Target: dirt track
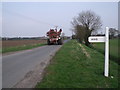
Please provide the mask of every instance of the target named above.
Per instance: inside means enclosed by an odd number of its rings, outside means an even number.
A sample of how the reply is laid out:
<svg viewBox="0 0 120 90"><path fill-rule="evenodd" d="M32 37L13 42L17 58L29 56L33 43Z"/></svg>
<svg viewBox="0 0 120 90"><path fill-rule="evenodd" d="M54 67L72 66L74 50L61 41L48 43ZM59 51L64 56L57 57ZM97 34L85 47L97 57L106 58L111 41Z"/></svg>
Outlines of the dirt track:
<svg viewBox="0 0 120 90"><path fill-rule="evenodd" d="M16 46L31 45L41 43L46 43L46 40L5 40L7 41L2 41L2 46L3 48Z"/></svg>

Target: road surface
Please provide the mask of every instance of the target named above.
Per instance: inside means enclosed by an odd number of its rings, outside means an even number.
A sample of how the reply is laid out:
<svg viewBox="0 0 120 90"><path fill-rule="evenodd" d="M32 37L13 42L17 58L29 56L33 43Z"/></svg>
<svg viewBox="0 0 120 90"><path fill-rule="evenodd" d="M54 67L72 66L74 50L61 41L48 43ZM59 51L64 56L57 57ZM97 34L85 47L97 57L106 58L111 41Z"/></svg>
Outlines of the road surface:
<svg viewBox="0 0 120 90"><path fill-rule="evenodd" d="M15 85L22 79L24 78L26 74L42 62L43 62L43 60L47 59L61 47L61 45L49 45L44 46L28 50L22 51L8 55L3 55L2 60L2 80L3 78L2 83L2 88L11 88Z"/></svg>

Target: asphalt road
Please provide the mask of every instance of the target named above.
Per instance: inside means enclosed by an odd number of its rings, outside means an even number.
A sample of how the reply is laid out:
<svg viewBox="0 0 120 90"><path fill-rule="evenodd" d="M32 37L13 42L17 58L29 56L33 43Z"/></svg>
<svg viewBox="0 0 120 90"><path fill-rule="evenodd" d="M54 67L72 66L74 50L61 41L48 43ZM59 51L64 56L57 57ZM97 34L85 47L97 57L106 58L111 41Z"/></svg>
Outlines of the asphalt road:
<svg viewBox="0 0 120 90"><path fill-rule="evenodd" d="M62 45L49 45L51 46L45 45L47 46L44 46L28 50L18 52L8 55L3 55L2 58L2 88L11 88L22 79L23 79L27 72L28 72L34 68L41 62L51 55L53 54L51 53L55 53L61 46Z"/></svg>

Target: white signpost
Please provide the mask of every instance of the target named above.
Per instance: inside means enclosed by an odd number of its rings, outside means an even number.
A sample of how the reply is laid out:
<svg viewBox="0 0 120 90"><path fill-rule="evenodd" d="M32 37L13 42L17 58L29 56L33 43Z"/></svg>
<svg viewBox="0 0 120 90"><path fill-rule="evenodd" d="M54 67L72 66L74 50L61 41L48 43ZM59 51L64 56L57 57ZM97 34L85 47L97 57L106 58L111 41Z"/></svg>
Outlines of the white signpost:
<svg viewBox="0 0 120 90"><path fill-rule="evenodd" d="M105 42L105 37L103 36L93 36L89 37L89 42Z"/></svg>
<svg viewBox="0 0 120 90"><path fill-rule="evenodd" d="M109 71L109 28L107 26L105 32L106 30L105 35L106 36L90 36L88 39L89 42L105 42L105 62L104 66L105 64L104 69L104 76L108 77Z"/></svg>

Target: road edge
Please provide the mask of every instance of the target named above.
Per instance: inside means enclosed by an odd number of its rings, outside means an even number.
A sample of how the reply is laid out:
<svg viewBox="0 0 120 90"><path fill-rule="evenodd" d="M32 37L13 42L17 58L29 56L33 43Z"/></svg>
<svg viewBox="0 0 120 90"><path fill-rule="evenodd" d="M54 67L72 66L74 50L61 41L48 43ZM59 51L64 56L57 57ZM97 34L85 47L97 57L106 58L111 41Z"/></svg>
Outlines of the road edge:
<svg viewBox="0 0 120 90"><path fill-rule="evenodd" d="M62 44L54 53L50 53L48 57L48 58L45 59L38 65L32 70L27 73L24 78L12 87L13 88L35 88L35 86L36 86L39 81L40 83L43 78L45 73L45 69L50 63L53 57L54 55L55 57L55 54L59 51L62 46Z"/></svg>

